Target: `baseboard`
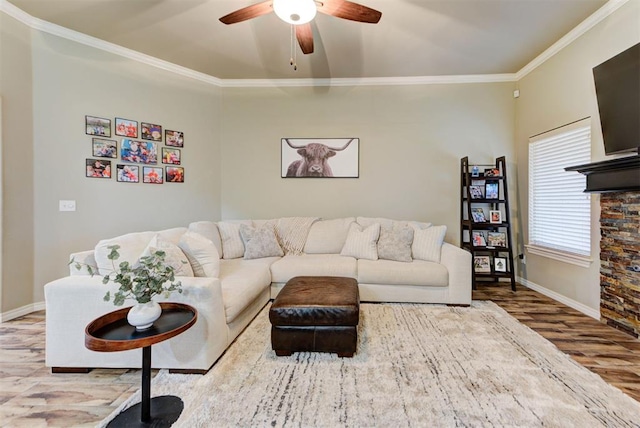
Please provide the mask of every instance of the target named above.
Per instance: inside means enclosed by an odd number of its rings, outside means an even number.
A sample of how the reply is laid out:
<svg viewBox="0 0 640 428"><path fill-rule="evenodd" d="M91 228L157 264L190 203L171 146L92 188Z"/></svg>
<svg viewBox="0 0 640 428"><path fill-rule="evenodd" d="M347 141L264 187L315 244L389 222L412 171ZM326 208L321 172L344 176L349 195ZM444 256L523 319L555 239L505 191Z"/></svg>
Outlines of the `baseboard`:
<svg viewBox="0 0 640 428"><path fill-rule="evenodd" d="M525 279L521 277L517 277L517 282L542 294L568 306L579 311L580 312L597 320L601 318L599 310L596 310L572 299Z"/></svg>
<svg viewBox="0 0 640 428"><path fill-rule="evenodd" d="M31 313L36 311L45 310L45 303L43 300L42 302L38 302L31 304L6 312L0 313L0 323L8 321Z"/></svg>

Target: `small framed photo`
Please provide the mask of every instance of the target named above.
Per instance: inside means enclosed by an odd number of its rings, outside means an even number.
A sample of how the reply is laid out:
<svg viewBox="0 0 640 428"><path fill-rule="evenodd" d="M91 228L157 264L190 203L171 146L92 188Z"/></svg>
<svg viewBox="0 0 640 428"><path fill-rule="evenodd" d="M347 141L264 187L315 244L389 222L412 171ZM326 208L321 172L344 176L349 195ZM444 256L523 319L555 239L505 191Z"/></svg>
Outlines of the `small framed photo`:
<svg viewBox="0 0 640 428"><path fill-rule="evenodd" d="M470 185L469 188L471 199L481 199L483 198L483 194L481 186L475 185Z"/></svg>
<svg viewBox="0 0 640 428"><path fill-rule="evenodd" d="M496 168L490 168L484 170L484 176L487 177L500 177L501 175L500 170Z"/></svg>
<svg viewBox="0 0 640 428"><path fill-rule="evenodd" d="M139 166L135 165L131 165L117 164L117 182L139 183Z"/></svg>
<svg viewBox="0 0 640 428"><path fill-rule="evenodd" d="M502 218L501 211L497 210L490 210L490 214L489 212L490 218L490 223L492 223L497 224L502 223Z"/></svg>
<svg viewBox="0 0 640 428"><path fill-rule="evenodd" d="M489 181L485 183L485 198L488 199L499 199L499 186L498 182L493 181Z"/></svg>
<svg viewBox="0 0 640 428"><path fill-rule="evenodd" d="M111 161L109 161L98 159L86 159L86 177L95 178L111 178Z"/></svg>
<svg viewBox="0 0 640 428"><path fill-rule="evenodd" d="M141 138L147 140L158 141L162 141L162 126L160 125L142 122L141 125Z"/></svg>
<svg viewBox="0 0 640 428"><path fill-rule="evenodd" d="M165 144L168 146L179 147L183 147L184 141L184 133L180 131L165 130Z"/></svg>
<svg viewBox="0 0 640 428"><path fill-rule="evenodd" d="M159 167L151 167L143 166L143 183L159 184L163 184L163 168Z"/></svg>
<svg viewBox="0 0 640 428"><path fill-rule="evenodd" d="M129 137L134 138L138 138L138 122L136 121L120 118L115 117L115 134L119 136Z"/></svg>
<svg viewBox="0 0 640 428"><path fill-rule="evenodd" d="M489 273L491 272L491 268L490 257L488 256L474 256L474 271L478 273Z"/></svg>
<svg viewBox="0 0 640 428"><path fill-rule="evenodd" d="M504 232L488 232L487 241L487 245L493 247L506 247L506 233Z"/></svg>
<svg viewBox="0 0 640 428"><path fill-rule="evenodd" d="M473 222L479 223L486 222L486 218L484 214L484 212L482 208L477 207L471 209L472 218Z"/></svg>
<svg viewBox="0 0 640 428"><path fill-rule="evenodd" d="M111 137L111 120L109 119L91 116L86 115L85 118L85 131L87 135L94 135L106 137Z"/></svg>
<svg viewBox="0 0 640 428"><path fill-rule="evenodd" d="M166 164L181 165L181 149L168 148L164 147L162 149L162 163Z"/></svg>
<svg viewBox="0 0 640 428"><path fill-rule="evenodd" d="M485 234L485 232L481 231L473 231L472 234L472 245L476 247L482 247L487 246L487 242Z"/></svg>
<svg viewBox="0 0 640 428"><path fill-rule="evenodd" d="M92 154L94 157L117 158L117 144L116 140L109 140L96 138L92 138Z"/></svg>
<svg viewBox="0 0 640 428"><path fill-rule="evenodd" d="M183 183L184 181L184 168L182 167L172 167L166 166L168 167L165 167L166 172L166 176L165 178L166 182Z"/></svg>
<svg viewBox="0 0 640 428"><path fill-rule="evenodd" d="M497 257L495 258L494 259L494 271L497 272L507 272L507 259L505 258Z"/></svg>

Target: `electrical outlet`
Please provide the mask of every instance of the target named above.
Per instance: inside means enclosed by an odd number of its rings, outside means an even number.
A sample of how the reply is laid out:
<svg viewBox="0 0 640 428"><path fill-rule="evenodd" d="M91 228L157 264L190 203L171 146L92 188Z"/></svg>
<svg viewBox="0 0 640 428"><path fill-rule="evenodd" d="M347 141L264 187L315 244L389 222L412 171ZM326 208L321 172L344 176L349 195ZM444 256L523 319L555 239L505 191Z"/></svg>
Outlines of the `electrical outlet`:
<svg viewBox="0 0 640 428"><path fill-rule="evenodd" d="M522 253L518 255L518 257L523 265L526 265L526 255L523 253Z"/></svg>
<svg viewBox="0 0 640 428"><path fill-rule="evenodd" d="M71 212L76 211L76 201L74 200L60 200L59 203L59 211L64 212L62 211Z"/></svg>

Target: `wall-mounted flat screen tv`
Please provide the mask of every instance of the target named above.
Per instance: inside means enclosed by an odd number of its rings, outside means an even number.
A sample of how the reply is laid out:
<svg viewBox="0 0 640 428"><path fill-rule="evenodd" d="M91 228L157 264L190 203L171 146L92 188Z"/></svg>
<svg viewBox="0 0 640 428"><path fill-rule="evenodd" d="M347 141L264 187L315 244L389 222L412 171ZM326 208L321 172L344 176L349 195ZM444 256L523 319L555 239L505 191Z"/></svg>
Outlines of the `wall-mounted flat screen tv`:
<svg viewBox="0 0 640 428"><path fill-rule="evenodd" d="M628 152L639 152L640 148L640 43L639 43L597 66L593 70L600 119L606 155Z"/></svg>

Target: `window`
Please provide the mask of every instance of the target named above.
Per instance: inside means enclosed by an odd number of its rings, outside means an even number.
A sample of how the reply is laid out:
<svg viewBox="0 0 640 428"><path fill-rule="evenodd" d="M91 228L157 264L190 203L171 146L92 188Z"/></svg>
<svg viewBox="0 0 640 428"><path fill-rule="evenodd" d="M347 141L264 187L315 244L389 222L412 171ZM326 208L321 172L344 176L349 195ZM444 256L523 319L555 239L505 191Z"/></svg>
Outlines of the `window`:
<svg viewBox="0 0 640 428"><path fill-rule="evenodd" d="M590 119L588 118L530 138L529 148L529 243L526 247L531 253L546 256L587 267L591 261L590 257L591 243L590 198L583 192L586 186L586 177L574 171L570 172L564 171L565 167L589 163L591 146Z"/></svg>

